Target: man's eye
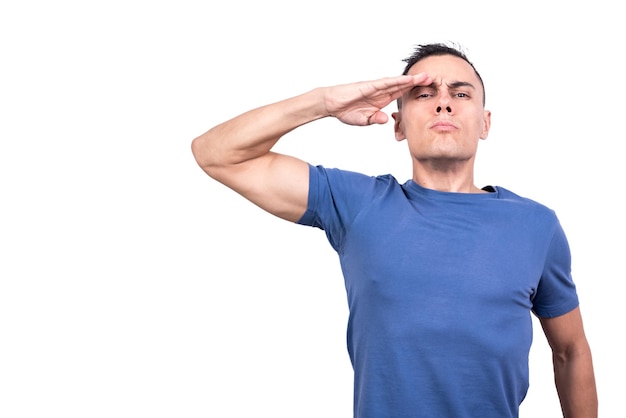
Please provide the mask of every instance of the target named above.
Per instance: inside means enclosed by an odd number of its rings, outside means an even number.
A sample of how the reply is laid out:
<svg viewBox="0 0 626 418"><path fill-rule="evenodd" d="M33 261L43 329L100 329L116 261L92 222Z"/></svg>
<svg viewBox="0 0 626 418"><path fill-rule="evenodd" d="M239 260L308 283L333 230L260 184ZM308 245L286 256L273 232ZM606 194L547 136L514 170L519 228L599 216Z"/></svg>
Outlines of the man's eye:
<svg viewBox="0 0 626 418"><path fill-rule="evenodd" d="M456 93L456 96L460 98L465 98L470 97L465 93L464 93L458 92L460 93Z"/></svg>
<svg viewBox="0 0 626 418"><path fill-rule="evenodd" d="M421 93L417 95L417 98L427 98L433 96L429 93Z"/></svg>

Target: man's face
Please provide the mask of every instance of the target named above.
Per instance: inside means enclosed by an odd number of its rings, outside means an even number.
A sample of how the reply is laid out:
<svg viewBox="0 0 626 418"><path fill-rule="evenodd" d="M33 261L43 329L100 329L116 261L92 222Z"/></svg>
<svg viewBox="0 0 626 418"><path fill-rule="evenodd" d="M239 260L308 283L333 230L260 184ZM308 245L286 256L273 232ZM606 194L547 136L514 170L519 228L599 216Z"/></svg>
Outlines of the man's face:
<svg viewBox="0 0 626 418"><path fill-rule="evenodd" d="M483 109L483 90L479 79L470 65L463 59L450 55L428 57L414 64L409 71L410 75L424 72L432 78L433 82L430 86L417 86L402 96L402 108L393 115L395 122L395 134L397 140L407 139L412 156L419 161L443 162L448 161L460 162L474 159L479 139L486 139L490 125L490 112Z"/></svg>

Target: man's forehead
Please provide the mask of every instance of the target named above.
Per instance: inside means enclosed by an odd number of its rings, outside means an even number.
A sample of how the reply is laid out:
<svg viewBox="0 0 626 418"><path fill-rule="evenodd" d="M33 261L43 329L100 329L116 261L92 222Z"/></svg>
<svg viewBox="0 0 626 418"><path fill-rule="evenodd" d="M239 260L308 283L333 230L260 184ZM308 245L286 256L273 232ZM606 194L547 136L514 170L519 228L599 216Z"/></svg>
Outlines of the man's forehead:
<svg viewBox="0 0 626 418"><path fill-rule="evenodd" d="M438 85L443 82L458 81L472 81L477 79L475 72L471 65L461 58L450 55L441 55L439 56L430 56L417 62L409 69L408 74L413 75L422 72L426 72Z"/></svg>

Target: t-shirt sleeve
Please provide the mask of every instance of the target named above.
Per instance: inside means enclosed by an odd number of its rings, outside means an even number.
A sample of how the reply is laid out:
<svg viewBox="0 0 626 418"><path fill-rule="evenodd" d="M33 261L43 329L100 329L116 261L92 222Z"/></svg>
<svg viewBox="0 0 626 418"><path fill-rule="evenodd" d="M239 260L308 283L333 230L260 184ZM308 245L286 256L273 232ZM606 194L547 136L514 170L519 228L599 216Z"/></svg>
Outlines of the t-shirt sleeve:
<svg viewBox="0 0 626 418"><path fill-rule="evenodd" d="M377 177L368 176L364 174L340 169L309 165L309 186L307 210L296 223L314 227L324 230L330 243L336 251L340 251L341 245L347 229L359 212L375 198L383 181Z"/></svg>
<svg viewBox="0 0 626 418"><path fill-rule="evenodd" d="M561 225L557 222L556 227L550 244L548 248L545 266L533 300L533 311L537 316L547 318L560 316L570 311L578 306L579 302L575 285L572 278L571 271L571 254L569 245L566 237Z"/></svg>

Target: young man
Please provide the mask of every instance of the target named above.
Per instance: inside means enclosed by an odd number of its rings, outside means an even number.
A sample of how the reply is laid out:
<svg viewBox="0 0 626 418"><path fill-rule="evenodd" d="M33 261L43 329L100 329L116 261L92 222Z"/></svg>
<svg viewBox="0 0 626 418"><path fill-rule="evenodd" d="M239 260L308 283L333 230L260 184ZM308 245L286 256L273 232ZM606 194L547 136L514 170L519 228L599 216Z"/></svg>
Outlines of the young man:
<svg viewBox="0 0 626 418"><path fill-rule="evenodd" d="M254 109L215 127L194 140L191 146L196 160L206 173L267 211L286 220L323 229L340 257L349 302L348 350L354 369L354 417L516 417L528 388L528 357L532 336L531 312L538 316L553 353L555 381L565 417L597 417L597 399L591 353L583 328L576 289L570 274L570 251L563 231L553 210L498 186L477 187L474 182L474 163L479 140L488 137L491 113L484 109L484 85L473 65L461 51L441 43L417 47L401 76L315 89L295 97ZM407 140L412 160L412 179L401 184L388 174L374 177L343 170L313 166L297 158L272 152L273 145L284 135L298 127L324 117L334 117L344 123L354 125L382 124L390 120L382 109L396 99L399 107L393 115L396 140Z"/></svg>

